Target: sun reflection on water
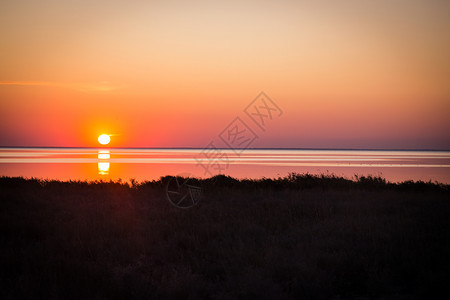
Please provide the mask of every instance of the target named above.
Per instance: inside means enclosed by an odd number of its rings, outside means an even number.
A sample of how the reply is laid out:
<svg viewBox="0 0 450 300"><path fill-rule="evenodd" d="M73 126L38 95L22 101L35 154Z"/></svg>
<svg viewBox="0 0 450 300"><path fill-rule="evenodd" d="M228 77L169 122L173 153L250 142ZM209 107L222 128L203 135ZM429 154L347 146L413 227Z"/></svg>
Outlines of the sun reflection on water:
<svg viewBox="0 0 450 300"><path fill-rule="evenodd" d="M109 158L110 160L110 154L109 150L99 150L98 155L98 174L101 175L109 175L110 165Z"/></svg>

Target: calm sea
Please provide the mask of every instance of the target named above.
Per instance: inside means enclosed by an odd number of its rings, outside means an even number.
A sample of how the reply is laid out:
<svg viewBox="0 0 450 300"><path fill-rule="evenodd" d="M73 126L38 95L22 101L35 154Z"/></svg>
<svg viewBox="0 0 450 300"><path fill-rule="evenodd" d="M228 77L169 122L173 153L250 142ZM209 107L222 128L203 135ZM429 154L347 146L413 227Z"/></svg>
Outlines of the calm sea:
<svg viewBox="0 0 450 300"><path fill-rule="evenodd" d="M139 181L158 179L162 176L183 174L198 177L208 177L220 174L224 174L239 178L284 177L291 172L318 174L333 174L353 178L355 174L362 175L379 175L393 182L409 180L437 181L450 184L450 151L396 151L360 150L303 150L271 149L223 150L181 149L129 149L57 148L0 148L0 176L18 176L65 180L115 180L120 178L127 181L133 178Z"/></svg>

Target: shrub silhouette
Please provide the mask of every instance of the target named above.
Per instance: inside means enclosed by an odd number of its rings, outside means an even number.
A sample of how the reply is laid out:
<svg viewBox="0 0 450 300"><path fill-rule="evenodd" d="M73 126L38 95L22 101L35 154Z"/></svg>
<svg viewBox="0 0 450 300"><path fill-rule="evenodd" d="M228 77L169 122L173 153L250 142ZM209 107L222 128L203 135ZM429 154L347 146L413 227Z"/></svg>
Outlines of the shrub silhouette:
<svg viewBox="0 0 450 300"><path fill-rule="evenodd" d="M449 264L450 244L448 237L450 208L448 185L429 182L390 183L377 176L359 176L352 180L331 175L291 174L283 178L237 179L222 175L207 179L191 179L202 188L203 198L198 206L185 210L176 209L165 198L165 183L170 177L145 182L99 181L62 181L0 177L0 276L3 288L0 292L1 299L18 298L154 298L158 299L273 298L283 299L312 298L413 298L432 297L433 293L446 292Z"/></svg>

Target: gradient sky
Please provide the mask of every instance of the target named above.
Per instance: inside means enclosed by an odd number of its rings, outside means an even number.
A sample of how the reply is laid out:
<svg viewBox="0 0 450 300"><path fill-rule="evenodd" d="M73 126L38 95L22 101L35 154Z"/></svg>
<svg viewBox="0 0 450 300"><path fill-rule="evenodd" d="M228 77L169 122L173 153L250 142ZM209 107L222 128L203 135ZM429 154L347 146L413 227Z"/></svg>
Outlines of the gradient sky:
<svg viewBox="0 0 450 300"><path fill-rule="evenodd" d="M269 124L265 132L254 130L260 136L251 146L263 147L433 149L450 149L450 1L439 0L343 1L330 0L308 1L103 1L3 0L0 5L0 146L97 146L97 136L103 133L112 134L112 147L203 147L216 137L235 117L240 116L246 121L243 109L263 90L283 111L283 115Z"/></svg>

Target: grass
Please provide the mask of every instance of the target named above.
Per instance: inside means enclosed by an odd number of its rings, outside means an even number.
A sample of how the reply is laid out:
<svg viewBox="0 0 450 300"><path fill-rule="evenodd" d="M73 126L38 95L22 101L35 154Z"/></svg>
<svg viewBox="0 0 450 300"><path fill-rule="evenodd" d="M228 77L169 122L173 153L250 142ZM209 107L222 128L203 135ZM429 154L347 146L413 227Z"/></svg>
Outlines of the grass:
<svg viewBox="0 0 450 300"><path fill-rule="evenodd" d="M167 299L321 299L376 298L403 299L431 297L440 293L449 294L448 275L450 264L450 194L448 185L420 182L390 183L379 177L358 177L354 181L330 175L291 174L285 178L252 180L238 180L224 176L191 181L202 187L202 199L196 207L182 210L172 206L166 198L165 185L170 178L164 177L157 181L138 183L73 181L67 182L0 177L0 278L2 286L0 294L1 299L34 298L144 298Z"/></svg>

